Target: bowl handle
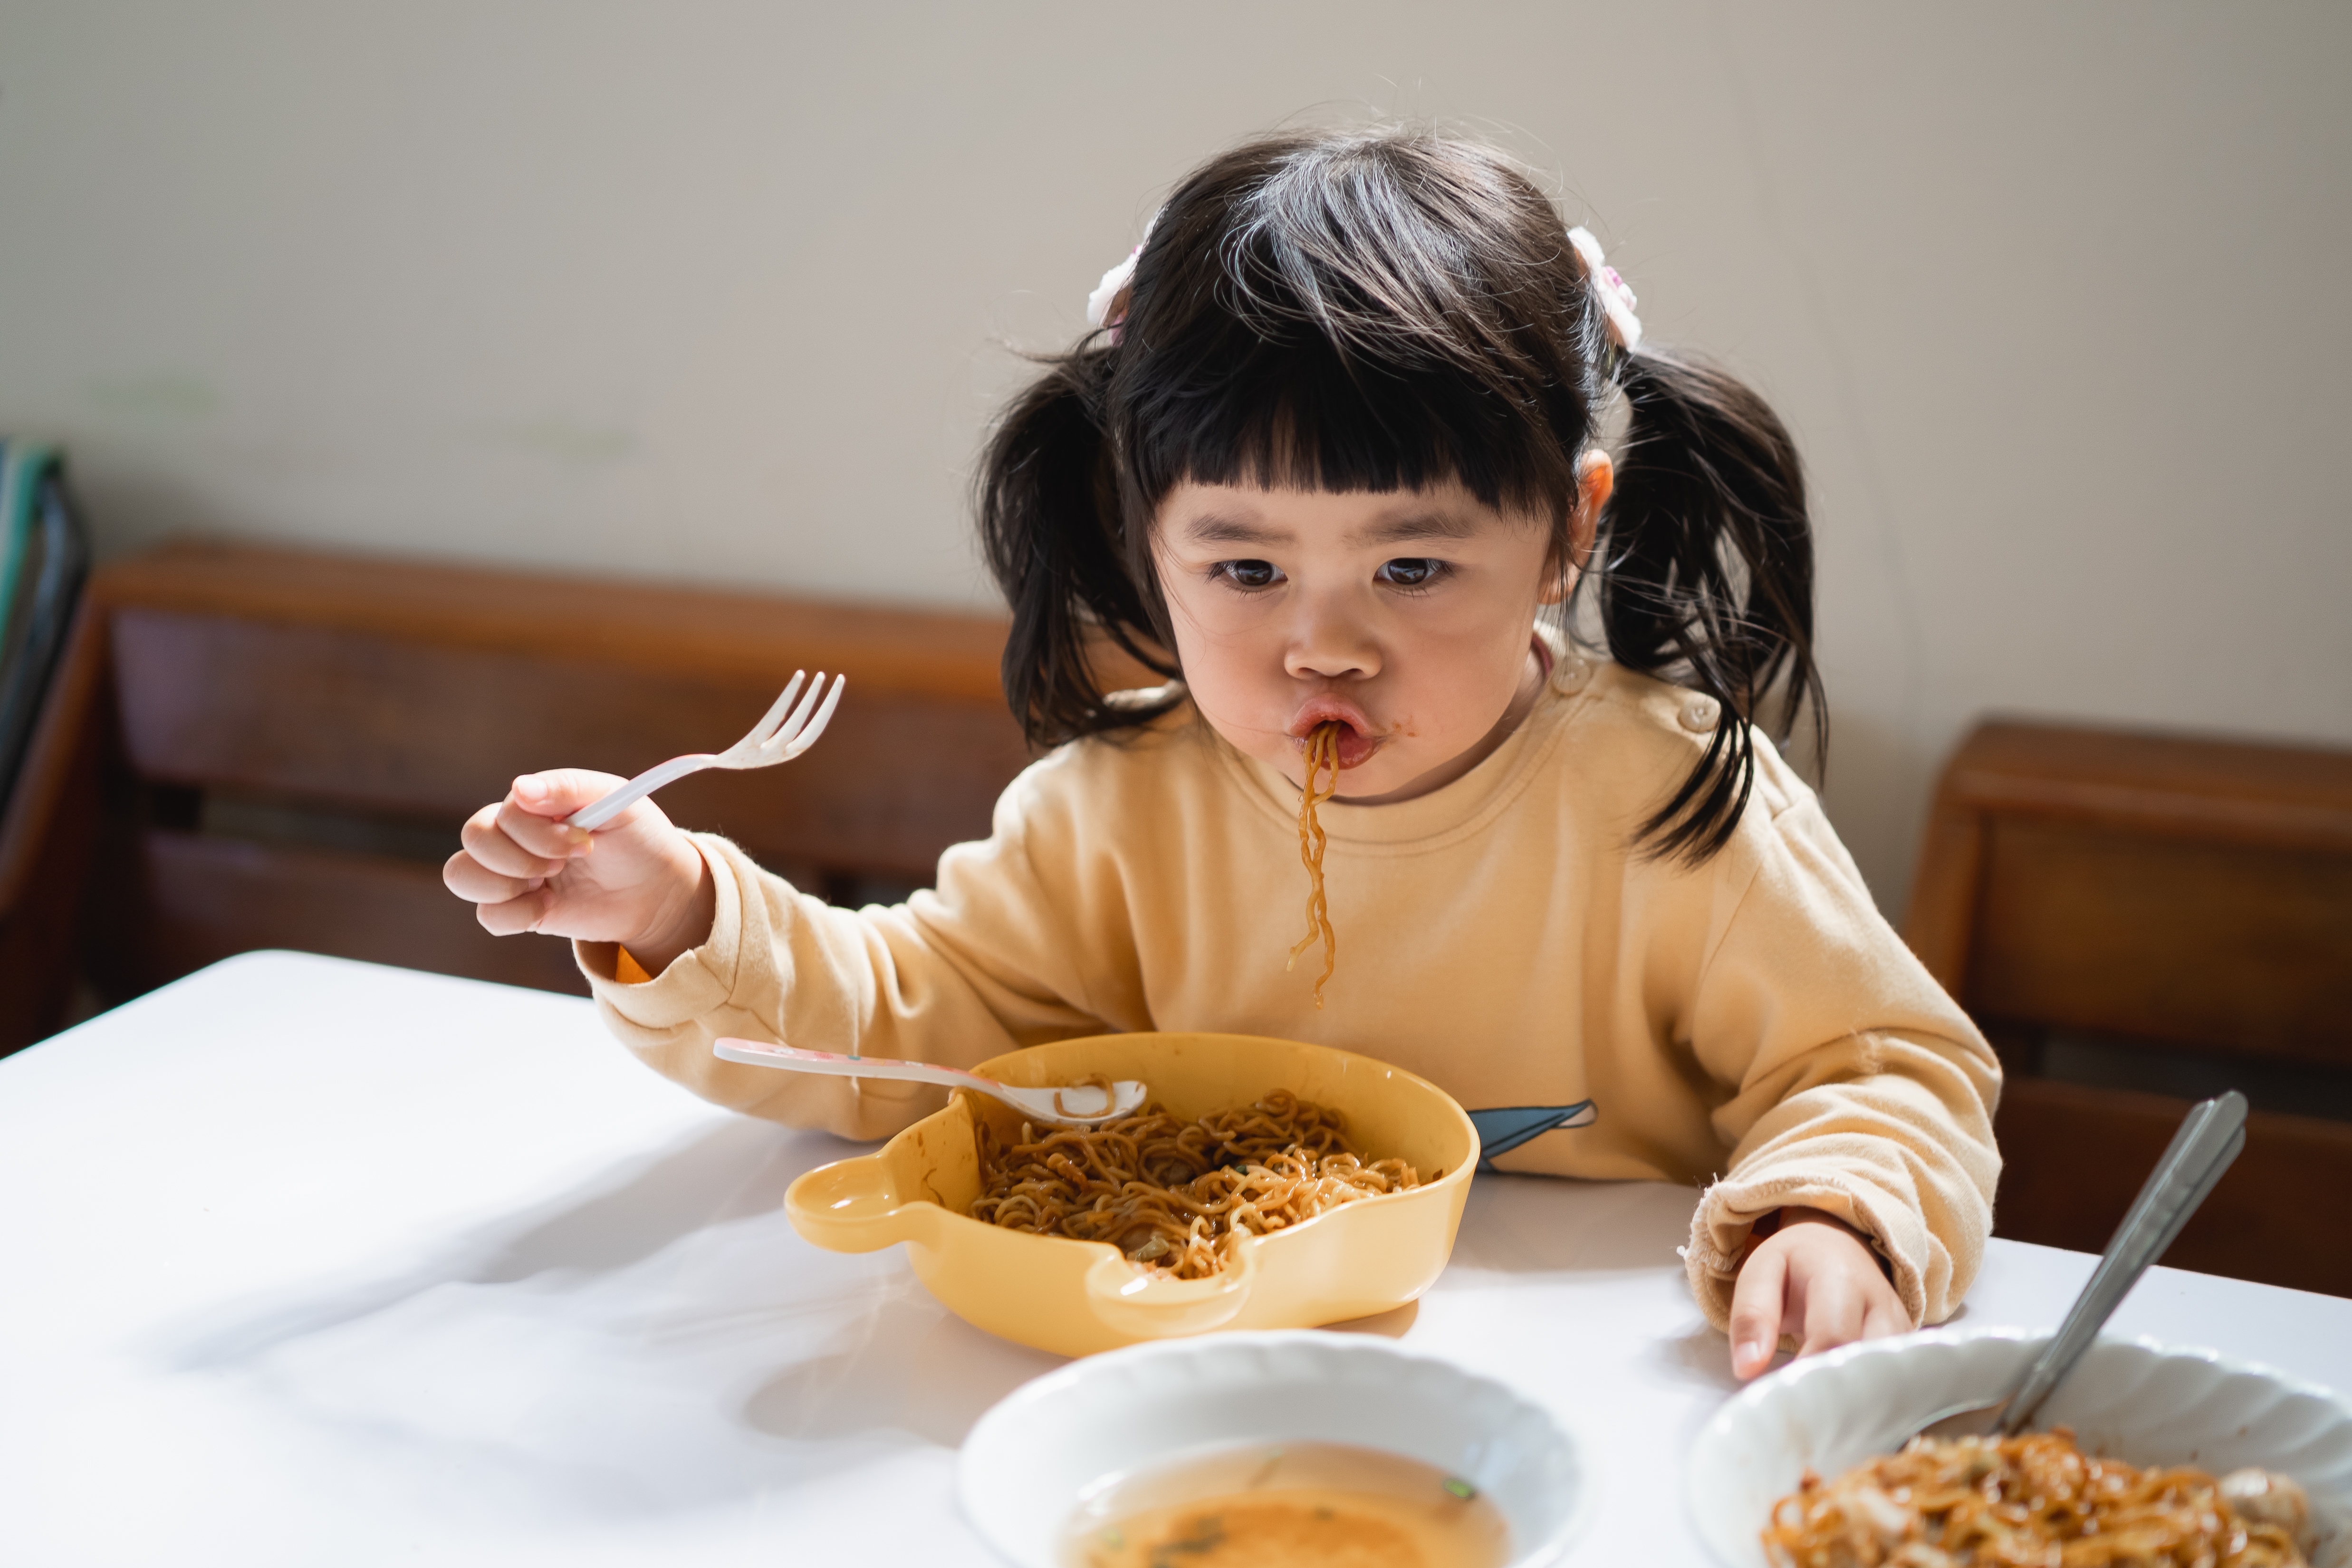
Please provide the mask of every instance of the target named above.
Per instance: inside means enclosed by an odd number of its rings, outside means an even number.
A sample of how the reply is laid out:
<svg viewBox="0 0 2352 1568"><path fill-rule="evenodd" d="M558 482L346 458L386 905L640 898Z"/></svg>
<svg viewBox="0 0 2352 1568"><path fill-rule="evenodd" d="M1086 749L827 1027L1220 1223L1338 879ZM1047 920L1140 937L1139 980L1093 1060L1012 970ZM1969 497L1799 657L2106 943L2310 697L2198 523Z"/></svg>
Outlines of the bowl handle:
<svg viewBox="0 0 2352 1568"><path fill-rule="evenodd" d="M929 1233L928 1215L937 1213L937 1205L922 1200L901 1201L880 1154L850 1158L809 1170L791 1184L783 1201L788 1218L798 1234L817 1247L838 1252L868 1252Z"/></svg>
<svg viewBox="0 0 2352 1568"><path fill-rule="evenodd" d="M1181 1336L1223 1327L1241 1312L1254 1289L1257 1267L1255 1237L1244 1234L1237 1238L1234 1257L1227 1266L1207 1279L1180 1280L1141 1273L1115 1249L1090 1268L1085 1277L1087 1299L1097 1318L1112 1331L1139 1339Z"/></svg>

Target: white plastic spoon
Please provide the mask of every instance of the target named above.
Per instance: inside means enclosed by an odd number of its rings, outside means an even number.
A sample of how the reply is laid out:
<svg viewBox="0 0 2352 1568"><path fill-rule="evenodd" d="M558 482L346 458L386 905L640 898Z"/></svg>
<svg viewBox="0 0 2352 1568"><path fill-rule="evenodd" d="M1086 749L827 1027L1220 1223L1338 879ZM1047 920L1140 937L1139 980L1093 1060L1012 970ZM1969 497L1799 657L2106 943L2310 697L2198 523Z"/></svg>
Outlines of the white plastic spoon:
<svg viewBox="0 0 2352 1568"><path fill-rule="evenodd" d="M961 1070L932 1064L883 1058L864 1058L722 1037L713 1043L714 1055L730 1061L795 1071L848 1077L900 1079L968 1089L999 1100L1034 1122L1077 1129L1132 1114L1145 1103L1146 1085L1137 1080L1116 1080L1107 1091L1097 1084L1045 1089L1017 1089Z"/></svg>

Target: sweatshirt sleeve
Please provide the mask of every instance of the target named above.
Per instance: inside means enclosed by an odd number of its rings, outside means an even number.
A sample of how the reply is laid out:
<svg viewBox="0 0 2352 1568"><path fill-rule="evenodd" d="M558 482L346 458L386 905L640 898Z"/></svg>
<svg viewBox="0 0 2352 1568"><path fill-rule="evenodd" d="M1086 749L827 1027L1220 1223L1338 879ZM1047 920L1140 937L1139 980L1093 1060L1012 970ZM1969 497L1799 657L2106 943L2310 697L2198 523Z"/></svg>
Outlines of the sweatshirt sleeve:
<svg viewBox="0 0 2352 1568"><path fill-rule="evenodd" d="M1812 1206L1836 1215L1874 1239L1915 1327L1948 1318L1975 1276L1990 1228L1999 1161L1990 1123L2000 1071L1984 1038L1878 914L1858 873L1811 795L1799 784L1793 799L1753 841L1753 872L1705 963L1690 1021L1692 1047L1709 1076L1732 1092L1712 1113L1717 1132L1731 1152L1727 1173L1705 1192L1685 1259L1695 1295L1713 1324L1727 1327L1732 1286L1756 1220L1782 1206Z"/></svg>
<svg viewBox="0 0 2352 1568"><path fill-rule="evenodd" d="M1069 977L1088 957L1070 929L1071 890L1052 884L1072 868L1069 854L1036 855L1036 792L1026 773L1000 799L991 838L954 847L942 858L938 890L920 890L903 905L847 910L799 892L720 837L692 835L715 882L716 911L710 937L642 984L617 983L614 943L575 943L576 956L606 1025L640 1060L712 1102L769 1119L866 1141L887 1136L945 1103L945 1091L912 1084L794 1073L725 1061L711 1054L714 1040L730 1036L815 1049L969 1066L1029 1044L1104 1030L1106 1022Z"/></svg>

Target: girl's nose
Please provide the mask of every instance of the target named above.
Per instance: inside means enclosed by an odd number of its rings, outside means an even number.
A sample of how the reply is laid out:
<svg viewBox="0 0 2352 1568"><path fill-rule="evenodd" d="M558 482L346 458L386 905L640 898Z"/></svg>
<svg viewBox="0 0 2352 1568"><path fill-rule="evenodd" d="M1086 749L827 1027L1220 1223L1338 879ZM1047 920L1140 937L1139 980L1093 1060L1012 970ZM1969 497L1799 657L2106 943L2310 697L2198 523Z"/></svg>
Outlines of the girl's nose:
<svg viewBox="0 0 2352 1568"><path fill-rule="evenodd" d="M1286 648L1286 671L1294 678L1335 679L1352 677L1366 678L1379 674L1381 650L1371 626L1346 603L1318 597L1301 605L1301 615Z"/></svg>

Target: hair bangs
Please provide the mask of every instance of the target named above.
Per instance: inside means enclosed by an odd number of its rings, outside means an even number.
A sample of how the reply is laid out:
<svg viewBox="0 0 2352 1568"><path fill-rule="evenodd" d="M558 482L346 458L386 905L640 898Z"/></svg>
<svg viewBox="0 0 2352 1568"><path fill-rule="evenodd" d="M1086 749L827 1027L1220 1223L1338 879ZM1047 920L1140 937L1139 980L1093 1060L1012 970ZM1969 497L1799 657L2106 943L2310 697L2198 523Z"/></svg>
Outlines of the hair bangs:
<svg viewBox="0 0 2352 1568"><path fill-rule="evenodd" d="M1483 503L1507 511L1549 513L1573 487L1572 464L1551 434L1493 416L1486 389L1432 365L1407 370L1349 357L1328 341L1309 337L1285 342L1254 342L1233 362L1192 384L1170 374L1131 410L1131 472L1139 501L1149 513L1180 483L1339 492L1386 492L1433 489L1455 481Z"/></svg>
<svg viewBox="0 0 2352 1568"><path fill-rule="evenodd" d="M1271 141L1204 172L1173 194L1137 264L1119 367L1110 388L1111 422L1120 434L1130 525L1144 524L1180 481L1370 493L1428 488L1452 480L1496 509L1557 518L1572 503L1576 459L1590 431L1594 387L1590 362L1575 352L1584 286L1549 198L1514 171L1438 139L1377 137Z"/></svg>

